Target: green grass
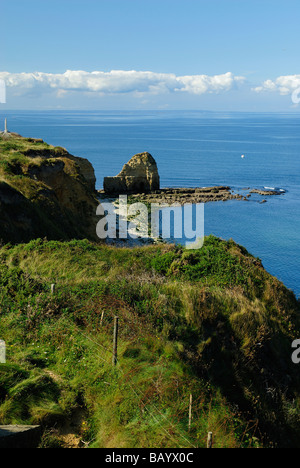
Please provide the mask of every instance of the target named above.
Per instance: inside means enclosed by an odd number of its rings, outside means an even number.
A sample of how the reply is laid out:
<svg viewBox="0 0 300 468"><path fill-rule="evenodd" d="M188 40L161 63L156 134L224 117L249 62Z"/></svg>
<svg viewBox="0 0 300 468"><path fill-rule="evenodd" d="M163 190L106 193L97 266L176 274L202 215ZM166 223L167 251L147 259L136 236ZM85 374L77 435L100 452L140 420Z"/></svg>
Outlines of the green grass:
<svg viewBox="0 0 300 468"><path fill-rule="evenodd" d="M45 431L43 446L64 445L60 430L80 410L84 416L76 432L91 447L205 447L208 431L213 431L215 447L299 446L299 375L297 367L291 363L291 343L299 334L299 304L292 293L263 269L260 261L232 241L226 242L210 236L200 251L189 251L172 244L131 249L119 249L86 241L55 242L38 239L29 243L15 246L4 245L0 250L0 337L7 342L8 365L0 365L0 424L41 424ZM113 320L117 314L120 325L118 365L112 366ZM189 394L193 395L192 429L188 430ZM50 295L50 286L54 281L57 285L55 295ZM51 436L53 427L58 431L56 438Z"/></svg>

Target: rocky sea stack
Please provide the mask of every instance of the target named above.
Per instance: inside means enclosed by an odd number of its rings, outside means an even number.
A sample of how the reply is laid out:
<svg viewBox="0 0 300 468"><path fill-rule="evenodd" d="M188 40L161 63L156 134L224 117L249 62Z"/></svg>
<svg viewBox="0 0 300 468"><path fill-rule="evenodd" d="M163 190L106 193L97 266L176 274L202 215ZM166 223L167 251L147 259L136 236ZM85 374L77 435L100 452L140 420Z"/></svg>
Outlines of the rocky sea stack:
<svg viewBox="0 0 300 468"><path fill-rule="evenodd" d="M121 172L116 177L104 177L104 191L108 194L126 194L149 193L160 189L160 180L156 162L152 155L146 152L137 154L131 158L129 162L125 164Z"/></svg>

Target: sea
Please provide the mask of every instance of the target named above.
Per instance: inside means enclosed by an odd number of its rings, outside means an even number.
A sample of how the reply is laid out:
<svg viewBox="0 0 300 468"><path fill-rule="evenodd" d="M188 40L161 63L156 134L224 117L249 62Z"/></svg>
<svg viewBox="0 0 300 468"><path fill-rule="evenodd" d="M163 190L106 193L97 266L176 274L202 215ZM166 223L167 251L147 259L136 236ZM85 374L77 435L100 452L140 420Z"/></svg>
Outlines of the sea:
<svg viewBox="0 0 300 468"><path fill-rule="evenodd" d="M265 197L268 202L260 204L262 197L253 196L247 201L214 202L205 204L205 235L213 234L224 239L232 239L245 247L253 255L260 258L267 271L278 278L299 297L300 293L300 178L300 114L236 113L217 113L200 111L5 111L0 108L0 123L7 116L9 130L27 137L43 138L49 144L65 147L71 154L89 159L95 169L98 190L103 188L103 177L117 175L125 164L134 154L146 151L152 154L158 165L162 187L196 187L222 185L230 186L234 190L273 188L283 190L282 195Z"/></svg>

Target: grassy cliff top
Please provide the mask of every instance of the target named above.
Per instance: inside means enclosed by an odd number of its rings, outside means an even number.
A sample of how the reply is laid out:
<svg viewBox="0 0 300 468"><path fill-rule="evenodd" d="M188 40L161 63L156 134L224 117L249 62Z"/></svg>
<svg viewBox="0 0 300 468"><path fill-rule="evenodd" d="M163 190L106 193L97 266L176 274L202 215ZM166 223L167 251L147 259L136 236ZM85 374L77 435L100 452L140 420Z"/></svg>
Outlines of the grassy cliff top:
<svg viewBox="0 0 300 468"><path fill-rule="evenodd" d="M27 167L31 164L41 164L44 159L48 157L50 158L61 157L68 155L67 149L51 146L40 139L26 138L16 134L10 134L8 138L4 136L0 136L0 175L4 178L10 174L14 174L13 168L14 164Z"/></svg>
<svg viewBox="0 0 300 468"><path fill-rule="evenodd" d="M173 245L152 246L132 249L119 249L86 241L61 242L37 240L13 247L3 246L0 250L0 335L7 343L8 364L0 366L0 421L4 424L42 424L45 431L43 446L69 446L65 436L66 423L77 421L73 445L82 439L93 447L205 447L208 430L214 433L214 447L299 446L299 370L291 361L291 342L300 335L299 302L280 282L265 271L260 261L232 241L226 242L210 236L201 250L189 251ZM119 318L119 346L117 367L112 365L113 320L116 314ZM193 394L192 425L188 431L189 394ZM56 294L50 294L50 283L56 283Z"/></svg>
<svg viewBox="0 0 300 468"><path fill-rule="evenodd" d="M4 133L0 133L0 143L1 153L5 155L5 152L17 151L19 150L22 154L26 150L32 148L33 145L38 146L45 148L51 147L41 139L27 138L21 136L21 135L14 133L8 133L6 136Z"/></svg>
<svg viewBox="0 0 300 468"><path fill-rule="evenodd" d="M97 203L95 192L95 176L93 168L87 160L70 155L65 148L51 146L39 139L25 138L15 134L6 135L0 136L0 214L2 221L0 228L0 239L5 242L20 242L28 241L37 237L46 237L53 239L89 238L95 240L95 214Z"/></svg>

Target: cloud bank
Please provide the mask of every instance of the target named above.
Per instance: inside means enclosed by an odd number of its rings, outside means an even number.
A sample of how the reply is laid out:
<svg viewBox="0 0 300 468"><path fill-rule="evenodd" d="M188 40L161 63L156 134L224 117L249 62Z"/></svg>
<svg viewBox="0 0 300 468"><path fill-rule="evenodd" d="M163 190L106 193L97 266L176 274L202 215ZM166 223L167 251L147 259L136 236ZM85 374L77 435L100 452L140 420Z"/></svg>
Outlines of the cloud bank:
<svg viewBox="0 0 300 468"><path fill-rule="evenodd" d="M260 86L252 89L257 93L266 92L277 92L283 95L288 95L292 94L300 88L300 75L288 75L284 76L281 76L274 80L267 80Z"/></svg>
<svg viewBox="0 0 300 468"><path fill-rule="evenodd" d="M45 94L51 92L56 92L58 97L62 97L69 92L79 92L96 93L99 95L113 95L133 93L138 94L187 93L197 95L212 93L216 94L229 91L236 88L240 84L244 82L245 78L240 76L236 76L229 72L224 74L212 76L202 75L178 76L174 74L158 73L146 71L131 71L115 70L108 72L98 71L90 72L69 70L62 74L57 74L37 72L33 73L18 73L0 72L0 79L5 81L7 88L11 88L16 95L25 95L31 93Z"/></svg>

